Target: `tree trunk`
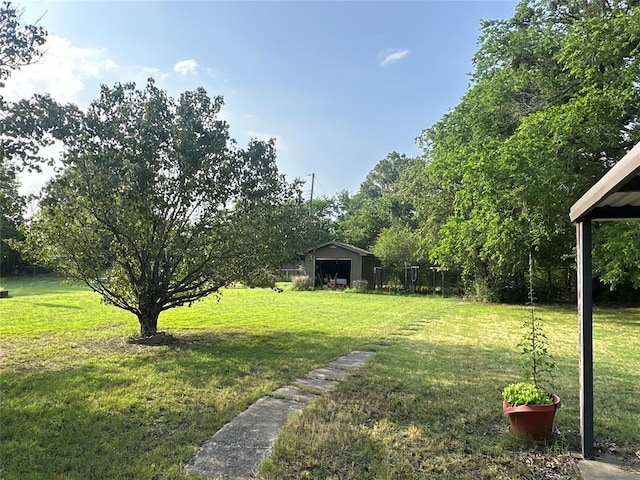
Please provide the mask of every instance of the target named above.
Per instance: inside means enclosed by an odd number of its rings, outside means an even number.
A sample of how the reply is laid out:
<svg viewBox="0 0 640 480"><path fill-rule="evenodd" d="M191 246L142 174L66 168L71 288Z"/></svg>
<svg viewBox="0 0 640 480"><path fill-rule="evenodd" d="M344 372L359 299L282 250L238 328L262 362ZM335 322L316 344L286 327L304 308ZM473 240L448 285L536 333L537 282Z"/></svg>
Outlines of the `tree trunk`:
<svg viewBox="0 0 640 480"><path fill-rule="evenodd" d="M159 312L151 310L145 310L138 314L138 318L140 325L140 337L147 337L152 336L157 334L157 327Z"/></svg>

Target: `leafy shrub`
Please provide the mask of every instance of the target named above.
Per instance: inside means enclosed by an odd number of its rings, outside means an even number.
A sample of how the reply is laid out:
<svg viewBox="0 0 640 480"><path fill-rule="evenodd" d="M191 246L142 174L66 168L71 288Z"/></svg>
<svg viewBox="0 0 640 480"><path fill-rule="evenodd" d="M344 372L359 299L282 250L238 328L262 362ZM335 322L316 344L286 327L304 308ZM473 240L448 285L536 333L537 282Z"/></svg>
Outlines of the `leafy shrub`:
<svg viewBox="0 0 640 480"><path fill-rule="evenodd" d="M526 382L507 385L503 391L503 399L512 406L531 405L536 405L552 404L552 399L546 391L536 386L535 384Z"/></svg>
<svg viewBox="0 0 640 480"><path fill-rule="evenodd" d="M292 285L292 289L298 291L313 290L313 282L311 278L307 275L299 275L297 276L292 276L291 279Z"/></svg>
<svg viewBox="0 0 640 480"><path fill-rule="evenodd" d="M244 283L247 287L254 288L270 288L274 287L276 282L278 279L277 275L273 272L266 269L261 269L251 273L249 277L245 279Z"/></svg>
<svg viewBox="0 0 640 480"><path fill-rule="evenodd" d="M353 280L351 283L351 288L356 291L361 292L367 291L368 289L368 281L364 279L356 279L358 280Z"/></svg>
<svg viewBox="0 0 640 480"><path fill-rule="evenodd" d="M469 282L466 288L467 296L474 300L484 302L499 302L499 295L492 287L487 279L481 278L476 278Z"/></svg>

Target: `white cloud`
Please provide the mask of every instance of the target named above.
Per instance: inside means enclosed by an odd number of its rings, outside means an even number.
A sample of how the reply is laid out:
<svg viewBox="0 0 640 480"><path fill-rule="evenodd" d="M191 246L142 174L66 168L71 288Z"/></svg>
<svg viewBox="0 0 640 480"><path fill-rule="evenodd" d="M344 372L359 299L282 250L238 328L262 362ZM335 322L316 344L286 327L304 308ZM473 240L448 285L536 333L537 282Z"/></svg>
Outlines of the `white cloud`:
<svg viewBox="0 0 640 480"><path fill-rule="evenodd" d="M101 49L72 47L68 39L50 35L45 46L45 54L37 63L13 72L12 76L6 81L6 86L1 93L9 102L29 97L35 93L49 93L53 98L62 103L70 102L79 103L78 95L84 87L84 82L90 79L99 78L106 72L118 68L117 63L106 56L107 50Z"/></svg>
<svg viewBox="0 0 640 480"><path fill-rule="evenodd" d="M380 64L383 67L390 64L398 61L406 57L409 53L409 49L399 50L393 50L389 49L380 53L379 56L382 57Z"/></svg>
<svg viewBox="0 0 640 480"><path fill-rule="evenodd" d="M105 73L119 68L118 64L112 59L107 57L107 49L83 48L72 46L69 40L49 34L45 48L45 52L43 56L38 62L13 72L1 92L2 96L9 101L15 101L30 97L36 93L42 94L47 93L60 103L70 102L81 105L80 97L87 82L93 85L102 80ZM20 176L20 194L26 194L38 193L42 187L54 173L52 168L44 167L42 173L22 172ZM62 147L58 141L55 145L44 148L41 152L43 157L58 157Z"/></svg>
<svg viewBox="0 0 640 480"><path fill-rule="evenodd" d="M173 70L180 75L184 77L190 74L195 74L198 66L197 62L193 59L189 59L185 60L182 60L178 62L173 66Z"/></svg>

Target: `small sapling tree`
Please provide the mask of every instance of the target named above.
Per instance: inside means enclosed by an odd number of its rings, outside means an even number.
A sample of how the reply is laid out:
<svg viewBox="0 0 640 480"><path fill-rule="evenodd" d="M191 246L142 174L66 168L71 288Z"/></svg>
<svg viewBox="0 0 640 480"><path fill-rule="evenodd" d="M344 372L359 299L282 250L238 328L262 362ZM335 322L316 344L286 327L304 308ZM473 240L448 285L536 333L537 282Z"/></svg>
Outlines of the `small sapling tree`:
<svg viewBox="0 0 640 480"><path fill-rule="evenodd" d="M549 389L553 380L553 372L557 365L549 352L548 339L542 328L542 320L536 315L535 306L535 298L532 281L533 269L533 262L531 254L529 254L529 278L528 301L529 312L523 323L523 335L518 345L520 352L518 364L523 370L526 382L508 385L503 392L503 399L513 406L520 405L551 403L551 395Z"/></svg>
<svg viewBox="0 0 640 480"><path fill-rule="evenodd" d="M523 324L523 335L518 345L521 351L518 361L523 370L528 381L532 382L537 388L550 387L553 380L553 371L556 367L556 364L549 352L548 343L548 339L543 329L542 320L536 315L535 308L535 297L532 280L533 272L533 262L531 254L529 254L529 277L528 300L529 313Z"/></svg>

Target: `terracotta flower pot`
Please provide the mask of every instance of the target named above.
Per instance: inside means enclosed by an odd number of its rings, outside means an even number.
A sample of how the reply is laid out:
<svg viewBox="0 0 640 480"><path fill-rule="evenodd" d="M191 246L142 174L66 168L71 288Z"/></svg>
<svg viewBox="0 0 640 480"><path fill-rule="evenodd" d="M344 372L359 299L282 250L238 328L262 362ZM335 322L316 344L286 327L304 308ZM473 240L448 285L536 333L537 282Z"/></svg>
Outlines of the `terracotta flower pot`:
<svg viewBox="0 0 640 480"><path fill-rule="evenodd" d="M510 429L511 433L518 437L538 441L546 439L550 437L552 433L553 424L556 411L561 405L560 398L556 395L552 395L553 400L553 404L540 405L512 406L503 400L503 414L509 415Z"/></svg>

